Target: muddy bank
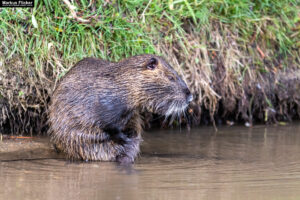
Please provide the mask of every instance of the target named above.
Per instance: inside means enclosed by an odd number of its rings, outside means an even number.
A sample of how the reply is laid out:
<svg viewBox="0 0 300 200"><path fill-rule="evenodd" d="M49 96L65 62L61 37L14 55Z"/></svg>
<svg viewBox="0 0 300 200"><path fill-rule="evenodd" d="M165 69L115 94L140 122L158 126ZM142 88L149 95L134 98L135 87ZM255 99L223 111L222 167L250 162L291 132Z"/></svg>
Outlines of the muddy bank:
<svg viewBox="0 0 300 200"><path fill-rule="evenodd" d="M177 68L190 86L196 98L187 111L186 118L178 119L172 124L176 127L179 123L191 126L195 126L201 124L225 124L229 122L244 123L252 124L261 122L268 123L275 123L283 121L291 121L294 119L299 119L300 109L299 105L300 101L300 70L292 67L287 70L276 68L272 68L267 72L261 72L257 70L256 66L249 67L242 70L239 67L238 72L218 60L216 64L210 63L210 67L205 66L202 62L197 64L190 64L185 61L181 61L183 67ZM24 134L41 133L47 131L47 107L51 98L51 94L55 87L55 81L52 76L42 80L41 76L34 84L25 72L15 74L11 71L7 70L5 75L2 78L2 90L0 120L1 132L11 134ZM149 113L145 113L146 124L150 127L152 122L157 125L165 126L162 120L153 120L153 116ZM174 58L169 56L164 56L168 58ZM194 59L199 58L195 55Z"/></svg>
<svg viewBox="0 0 300 200"><path fill-rule="evenodd" d="M8 138L0 140L0 162L6 162L18 160L25 160L46 159L56 158L64 157L64 155L57 154L56 150L53 147L50 142L48 138L39 138L35 137L33 138Z"/></svg>

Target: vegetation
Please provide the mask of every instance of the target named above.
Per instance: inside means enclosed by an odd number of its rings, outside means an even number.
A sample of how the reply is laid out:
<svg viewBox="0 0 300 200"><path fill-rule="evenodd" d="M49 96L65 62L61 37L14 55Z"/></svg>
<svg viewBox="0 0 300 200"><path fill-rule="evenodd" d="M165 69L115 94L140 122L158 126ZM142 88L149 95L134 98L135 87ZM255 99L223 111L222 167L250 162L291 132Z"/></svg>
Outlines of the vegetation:
<svg viewBox="0 0 300 200"><path fill-rule="evenodd" d="M36 133L46 130L47 106L57 82L76 62L85 57L91 56L116 61L136 54L153 53L162 55L179 71L190 86L196 97L195 102L189 110L190 118L196 123L219 120L239 120L252 124L254 120L267 122L290 120L300 114L299 66L300 60L300 4L298 0L263 0L259 1L235 0L149 0L125 0L121 1L111 0L96 1L78 0L70 1L48 0L35 0L35 8L0 8L0 15L0 80L0 125L3 131L15 134Z"/></svg>

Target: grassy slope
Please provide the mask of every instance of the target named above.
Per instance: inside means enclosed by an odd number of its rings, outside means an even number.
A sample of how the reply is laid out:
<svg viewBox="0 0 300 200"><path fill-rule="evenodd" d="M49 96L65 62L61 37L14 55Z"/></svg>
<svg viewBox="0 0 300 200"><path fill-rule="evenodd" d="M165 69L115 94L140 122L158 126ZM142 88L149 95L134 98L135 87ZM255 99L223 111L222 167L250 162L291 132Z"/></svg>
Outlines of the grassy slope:
<svg viewBox="0 0 300 200"><path fill-rule="evenodd" d="M46 118L43 114L46 109L49 98L57 80L77 61L88 56L93 56L115 61L133 55L147 53L155 53L164 55L183 75L188 81L192 89L197 96L197 106L203 105L212 115L221 107L218 103L220 99L230 99L228 105L242 97L245 74L268 73L276 69L282 70L299 66L300 4L298 0L258 1L234 0L223 0L199 1L195 0L143 1L98 1L91 4L85 0L74 1L77 14L84 19L90 19L90 22L85 24L69 18L70 10L62 1L54 0L36 0L34 9L12 9L6 8L0 10L0 34L2 39L0 45L1 88L2 106L1 123L11 128L15 127L14 132L31 132L38 127L42 127ZM264 95L264 99L270 108L274 107L269 100L268 95ZM223 90L216 84L211 84L221 78ZM219 68L224 68L222 74L217 76ZM237 105L233 105L232 111L236 112ZM243 111L248 115L251 110ZM229 96L233 96L232 101Z"/></svg>

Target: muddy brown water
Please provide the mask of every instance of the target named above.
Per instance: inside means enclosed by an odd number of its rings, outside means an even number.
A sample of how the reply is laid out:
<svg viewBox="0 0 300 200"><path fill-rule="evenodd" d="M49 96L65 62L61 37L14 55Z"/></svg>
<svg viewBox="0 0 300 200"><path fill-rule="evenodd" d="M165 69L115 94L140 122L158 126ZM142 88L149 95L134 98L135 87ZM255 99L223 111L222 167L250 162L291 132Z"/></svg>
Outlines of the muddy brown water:
<svg viewBox="0 0 300 200"><path fill-rule="evenodd" d="M300 199L300 125L293 124L286 126L258 126L253 128L237 127L223 127L216 133L213 128L202 127L197 129L192 129L189 133L185 130L152 131L144 134L144 141L142 145L142 154L135 164L128 166L121 166L115 163L94 162L90 163L80 162L67 162L62 155L55 154L47 138L41 138L30 140L5 140L0 143L0 199L6 200L13 199L70 199L128 199L132 200L153 199L210 199L214 200L219 199L229 200L234 199L258 199L265 200L273 199L296 200Z"/></svg>

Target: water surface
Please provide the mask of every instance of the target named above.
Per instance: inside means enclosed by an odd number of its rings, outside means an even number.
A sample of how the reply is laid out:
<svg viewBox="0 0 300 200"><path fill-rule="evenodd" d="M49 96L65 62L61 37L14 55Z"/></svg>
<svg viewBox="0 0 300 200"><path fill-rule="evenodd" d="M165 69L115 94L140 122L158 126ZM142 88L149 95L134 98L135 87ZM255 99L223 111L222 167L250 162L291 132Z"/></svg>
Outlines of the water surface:
<svg viewBox="0 0 300 200"><path fill-rule="evenodd" d="M216 133L213 128L202 127L197 129L192 129L189 133L185 130L172 130L164 131L158 130L145 133L143 137L142 152L136 163L130 166L121 166L115 163L105 162L67 162L62 155L57 155L50 147L48 139L34 139L30 141L19 140L15 141L9 140L0 142L0 199L69 199L128 199L132 200L151 199L222 199L226 200L237 199L282 199L286 200L293 199L300 199L300 125L293 124L286 126L258 126L253 128L237 127L223 127Z"/></svg>

